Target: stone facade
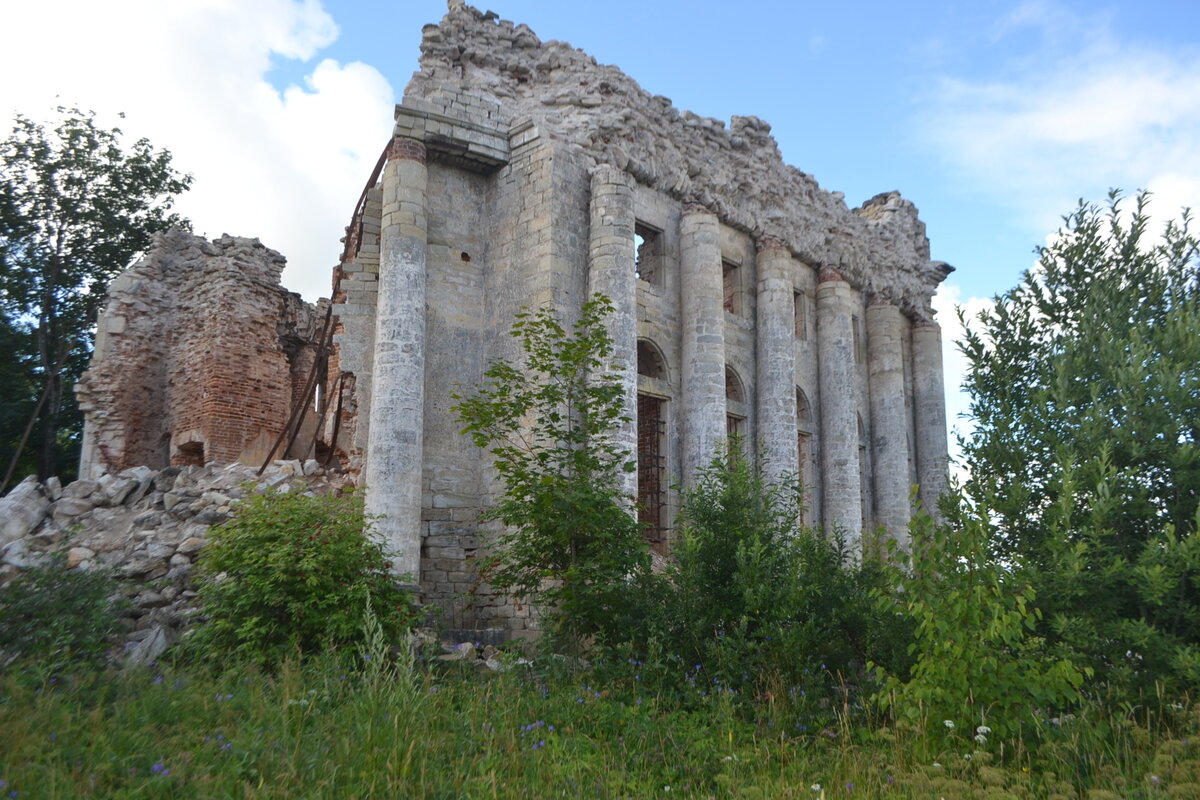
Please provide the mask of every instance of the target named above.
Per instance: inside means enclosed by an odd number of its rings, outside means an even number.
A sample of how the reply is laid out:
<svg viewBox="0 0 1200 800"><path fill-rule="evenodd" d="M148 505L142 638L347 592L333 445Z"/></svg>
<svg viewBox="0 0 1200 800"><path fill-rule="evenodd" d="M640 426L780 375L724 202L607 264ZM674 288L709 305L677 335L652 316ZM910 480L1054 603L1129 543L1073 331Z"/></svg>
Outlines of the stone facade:
<svg viewBox="0 0 1200 800"><path fill-rule="evenodd" d="M449 393L477 385L491 359L516 355L507 330L520 309L550 305L570 324L591 292L605 293L617 307L610 323L616 349L607 367L622 379L630 425L618 435L640 462L625 489L638 499L656 549L667 550L679 501L671 484L688 485L736 431L773 481L799 475L806 489L807 521L841 532L857 548L864 532L881 529L904 544L913 484L928 507L944 487L946 436L939 335L930 299L951 268L930 258L924 227L913 205L892 191L853 209L781 158L768 124L754 117L734 117L730 124L676 110L666 98L648 94L630 78L559 41L543 42L530 30L452 0L445 19L424 29L420 67L407 88L377 183L363 196L336 279L347 289L334 306L341 322L335 348L341 369L352 373L349 413L335 450L351 471L364 471L370 510L385 516L381 529L399 565L462 626L531 626L527 610L508 600L479 598L471 560L480 550L478 516L498 490L487 457L459 433Z"/></svg>
<svg viewBox="0 0 1200 800"><path fill-rule="evenodd" d="M508 330L521 309L548 306L569 326L593 291L608 295L617 312L609 319L615 350L606 367L622 381L629 424L618 436L639 462L625 486L656 551L668 552L679 501L674 485L688 486L735 433L772 481L800 479L807 503L805 522L845 535L854 553L876 529L904 543L913 485L927 508L945 487L947 448L939 331L930 300L951 267L932 260L916 207L893 191L854 208L784 161L766 123L755 117L734 117L729 124L679 111L626 76L562 42L542 41L530 30L452 0L444 20L424 28L420 64L396 110L393 135L355 211L334 277L332 348L313 355L315 314L277 288L272 257L249 258L246 240L173 240L117 282L102 321L96 361L79 391L89 415L83 474L186 461L201 442L205 460L249 460L281 427L313 361L324 382L313 425L319 449L367 486L367 502L399 571L418 581L424 600L442 605L451 628L536 628L530 609L480 586L474 566L482 548L480 515L500 490L487 456L460 433L450 393L477 386L491 360L518 356ZM194 319L197 308L227 310L222 323Z"/></svg>

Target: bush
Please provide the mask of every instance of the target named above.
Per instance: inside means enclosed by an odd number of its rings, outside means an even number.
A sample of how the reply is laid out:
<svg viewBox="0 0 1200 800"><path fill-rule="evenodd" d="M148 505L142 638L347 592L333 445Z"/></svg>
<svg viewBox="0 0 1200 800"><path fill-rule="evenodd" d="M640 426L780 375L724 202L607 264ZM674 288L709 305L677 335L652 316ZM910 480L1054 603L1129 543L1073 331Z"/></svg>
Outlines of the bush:
<svg viewBox="0 0 1200 800"><path fill-rule="evenodd" d="M876 564L853 565L842 542L800 525L801 497L795 484L769 486L736 447L732 456L715 459L684 497L680 523L680 537L664 579L643 581L650 592L658 592L658 603L645 603L649 617L637 626L631 655L636 661L668 660L668 669L639 671L694 686L702 676L709 691L724 687L751 689L754 694L805 687L827 697L827 689L861 677L867 659L881 657L871 649L879 638L871 593L882 573ZM906 631L901 627L890 634L906 642Z"/></svg>
<svg viewBox="0 0 1200 800"><path fill-rule="evenodd" d="M394 639L408 627L414 615L410 597L396 585L381 547L369 538L362 502L358 495L314 496L292 493L275 493L250 497L229 521L213 529L210 542L201 555L199 595L205 619L192 636L191 645L205 660L225 660L229 655L268 666L293 653L310 654L328 647L360 644L368 603L388 636Z"/></svg>
<svg viewBox="0 0 1200 800"><path fill-rule="evenodd" d="M108 637L115 631L117 624L115 584L107 573L97 571L67 570L64 557L61 553L50 557L45 564L29 569L0 592L0 663L32 665L49 674L71 667L97 667L102 665L109 644Z"/></svg>

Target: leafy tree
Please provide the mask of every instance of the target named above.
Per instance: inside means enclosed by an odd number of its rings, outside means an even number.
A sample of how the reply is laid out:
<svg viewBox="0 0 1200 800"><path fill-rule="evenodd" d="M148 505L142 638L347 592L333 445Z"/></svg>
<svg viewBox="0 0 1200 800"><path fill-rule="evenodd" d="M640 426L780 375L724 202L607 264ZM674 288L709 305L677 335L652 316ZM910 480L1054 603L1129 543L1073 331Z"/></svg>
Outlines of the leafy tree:
<svg viewBox="0 0 1200 800"><path fill-rule="evenodd" d="M1112 192L1105 207L1081 203L1051 243L1038 249L1039 261L1018 286L996 299L994 309L981 314L961 345L970 365L965 384L977 426L974 438L962 444L970 476L965 490L997 527L992 555L1029 582L1044 613L1040 632L1106 679L1126 686L1147 686L1155 680L1173 678L1196 686L1200 680L1200 458L1200 260L1188 213L1168 224L1158 240L1148 234L1147 193L1138 193L1128 214L1119 193Z"/></svg>
<svg viewBox="0 0 1200 800"><path fill-rule="evenodd" d="M476 445L489 449L506 491L486 516L507 526L496 537L493 569L486 575L495 586L521 597L536 598L547 605L546 614L552 628L571 637L602 635L624 616L628 599L627 578L648 566L648 548L620 490L619 473L636 469L631 454L615 445L612 434L623 419L622 387L615 377L599 371L613 345L602 321L613 309L607 298L598 295L583 305L581 318L568 330L546 309L518 314L512 330L525 356L522 366L500 359L487 368L485 385L471 398L455 393L455 410Z"/></svg>
<svg viewBox="0 0 1200 800"><path fill-rule="evenodd" d="M901 591L878 592L880 617L907 619L915 631L910 651L914 659L907 676L890 666L876 665L880 684L873 699L876 704L912 724L939 727L947 720L953 725L972 726L983 725L1005 738L1034 728L1034 712L1076 706L1082 699L1081 688L1090 669L1081 669L1051 649L1035 630L1041 615L1034 586L993 558L989 546L995 533L988 515L952 494L943 503L948 523L936 524L928 515L920 514L909 524L914 548L910 565L900 558L892 585Z"/></svg>
<svg viewBox="0 0 1200 800"><path fill-rule="evenodd" d="M24 470L36 470L41 478L69 469L75 459L81 419L69 388L84 370L90 353L95 319L109 281L149 244L154 233L188 223L169 211L176 195L190 187L191 177L174 171L168 150L157 151L144 138L123 149L120 129L98 127L92 112L58 108L59 119L52 129L18 114L10 135L0 145L0 336L5 346L0 353L0 375L8 379L0 415L0 449L5 467L21 453L29 433L34 433L31 457L21 464ZM32 419L32 429L25 431L26 421Z"/></svg>

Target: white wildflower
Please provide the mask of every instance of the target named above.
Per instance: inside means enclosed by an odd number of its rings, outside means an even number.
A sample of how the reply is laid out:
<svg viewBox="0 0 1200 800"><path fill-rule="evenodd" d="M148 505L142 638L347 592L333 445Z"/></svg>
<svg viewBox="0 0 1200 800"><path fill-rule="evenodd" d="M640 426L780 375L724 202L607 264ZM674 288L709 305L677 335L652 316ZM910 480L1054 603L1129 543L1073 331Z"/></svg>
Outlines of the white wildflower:
<svg viewBox="0 0 1200 800"><path fill-rule="evenodd" d="M943 724L948 730L952 730L956 727L952 720L946 719Z"/></svg>

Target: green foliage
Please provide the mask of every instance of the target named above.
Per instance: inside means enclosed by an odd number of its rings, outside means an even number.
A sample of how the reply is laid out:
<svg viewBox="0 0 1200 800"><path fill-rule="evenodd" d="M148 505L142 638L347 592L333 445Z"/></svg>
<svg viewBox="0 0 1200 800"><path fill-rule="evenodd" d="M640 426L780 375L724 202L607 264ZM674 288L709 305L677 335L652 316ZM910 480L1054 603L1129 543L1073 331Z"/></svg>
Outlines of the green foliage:
<svg viewBox="0 0 1200 800"><path fill-rule="evenodd" d="M1038 249L1040 264L978 319L961 346L971 368L965 383L978 430L962 447L970 476L965 492L997 522L992 555L1017 567L1022 580L1034 587L1043 616L1038 631L1104 679L1144 690L1160 680L1195 687L1200 676L1200 550L1196 537L1200 507L1200 262L1186 213L1156 240L1148 234L1147 194L1139 194L1128 214L1114 191L1106 208L1081 204L1050 245Z"/></svg>
<svg viewBox="0 0 1200 800"><path fill-rule="evenodd" d="M989 547L994 531L976 510L964 506L954 510L950 524L938 525L921 512L910 525L913 552L911 569L894 571L899 591L879 592L879 614L909 616L916 628L910 651L916 657L907 680L878 668L881 684L873 701L911 724L939 727L946 721L962 726L986 725L1002 737L1016 736L1034 725L1034 713L1068 708L1081 703L1083 678L1091 671L1077 669L1069 660L1048 654L1044 640L1035 633L1040 614L1035 590L1018 574L1006 570L991 557Z"/></svg>
<svg viewBox="0 0 1200 800"><path fill-rule="evenodd" d="M629 616L628 578L648 568L648 549L619 489L618 474L636 469L631 454L615 445L612 432L624 421L621 383L600 369L613 348L603 320L613 310L609 300L598 294L582 307L580 319L568 329L547 309L519 314L511 332L523 349L523 365L498 360L485 371L486 383L472 398L454 393L455 410L475 444L491 452L495 469L505 486L504 494L485 516L506 526L494 540L494 559L485 577L500 589L544 603L548 627L571 638L605 634Z"/></svg>
<svg viewBox="0 0 1200 800"><path fill-rule="evenodd" d="M787 684L816 683L827 675L854 678L864 662L873 612L870 592L876 565L854 566L843 543L801 525L801 497L796 483L768 484L736 446L729 457L718 457L700 474L695 486L684 493L675 563L667 569L672 590L665 604L673 626L671 643L689 658L724 672L721 679L741 682L743 675L784 680Z"/></svg>
<svg viewBox="0 0 1200 800"><path fill-rule="evenodd" d="M768 485L736 446L731 457L716 457L684 494L673 558L662 575L641 575L631 588L639 615L625 623L624 640L603 648L604 674L633 682L642 690L695 703L714 695L751 713L754 697L777 696L792 709L787 729L797 724L816 729L833 720L831 699L843 700L842 690L861 681L867 658L894 663L893 649L903 653L908 634L905 618L875 616L873 594L883 574L878 564L854 565L842 543L800 524L800 496L795 484Z"/></svg>
<svg viewBox="0 0 1200 800"><path fill-rule="evenodd" d="M584 797L785 798L1019 798L1085 798L1194 798L1200 785L1200 716L1185 704L1156 703L1142 715L1089 706L1073 718L1051 720L1023 740L1003 740L992 733L981 743L970 725L936 731L834 727L803 731L779 716L779 699L758 701L752 720L729 715L725 697L713 695L684 709L652 696L595 684L592 675L547 682L527 680L520 669L482 680L469 671L415 675L420 701L410 706L401 698L408 690L346 667L342 658L332 655L285 663L270 675L241 665L222 673L173 669L91 675L38 688L0 675L0 776L6 796L80 798L472 798Z"/></svg>
<svg viewBox="0 0 1200 800"><path fill-rule="evenodd" d="M117 628L116 587L110 576L101 571L67 570L63 554L57 554L38 566L28 569L0 592L0 663L49 675L74 667L95 668L101 666L110 643L108 638Z"/></svg>
<svg viewBox="0 0 1200 800"><path fill-rule="evenodd" d="M270 666L295 653L310 654L329 647L362 643L368 607L381 630L394 640L408 627L414 613L408 595L394 584L381 547L369 538L361 499L356 496L308 496L297 493L276 493L250 496L229 521L213 529L201 557L199 598L206 618L188 641L191 651L208 660L221 663L231 657Z"/></svg>
<svg viewBox="0 0 1200 800"><path fill-rule="evenodd" d="M156 151L145 138L123 148L120 130L99 128L91 112L62 108L52 129L18 114L9 138L0 142L0 343L0 373L7 391L0 402L0 469L5 469L19 448L26 423L37 408L35 446L20 464L21 472L36 470L42 479L71 470L76 459L81 417L69 389L87 366L97 312L104 300L107 283L149 245L154 233L188 223L169 211L176 195L188 189L192 179L173 170L169 151Z"/></svg>

